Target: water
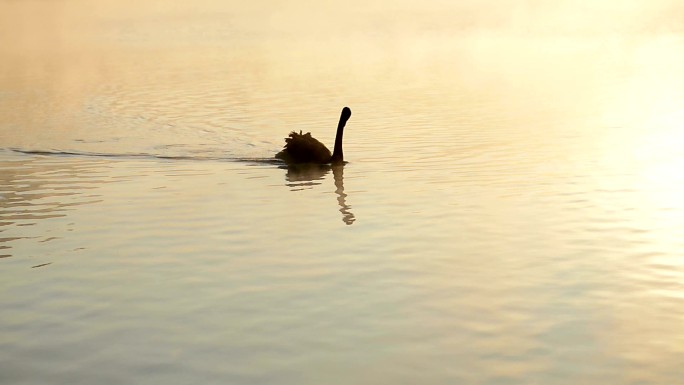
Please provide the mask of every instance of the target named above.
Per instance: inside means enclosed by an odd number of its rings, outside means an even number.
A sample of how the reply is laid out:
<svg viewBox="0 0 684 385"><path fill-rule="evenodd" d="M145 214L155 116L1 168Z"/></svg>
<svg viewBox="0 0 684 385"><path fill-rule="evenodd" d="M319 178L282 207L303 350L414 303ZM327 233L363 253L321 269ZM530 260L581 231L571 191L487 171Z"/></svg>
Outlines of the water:
<svg viewBox="0 0 684 385"><path fill-rule="evenodd" d="M493 2L353 2L344 5L314 2L232 4L205 0L171 4L131 2L2 2L0 12L0 381L9 384L143 383L326 384L596 384L681 383L684 373L684 153L684 35L677 21L683 10L676 2L607 2L597 5L529 5ZM309 131L331 147L339 111L346 104L354 111L345 133L346 166L291 170L271 160L290 130Z"/></svg>

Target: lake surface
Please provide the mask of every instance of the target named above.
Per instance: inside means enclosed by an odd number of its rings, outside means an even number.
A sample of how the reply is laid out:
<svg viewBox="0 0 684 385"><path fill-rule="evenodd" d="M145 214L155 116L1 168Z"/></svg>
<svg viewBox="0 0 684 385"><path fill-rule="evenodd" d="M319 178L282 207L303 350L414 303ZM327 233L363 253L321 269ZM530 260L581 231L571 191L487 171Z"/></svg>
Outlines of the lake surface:
<svg viewBox="0 0 684 385"><path fill-rule="evenodd" d="M385 2L230 2L199 0L190 2L74 1L4 1L0 6L0 383L11 384L677 384L684 379L684 35L681 3L665 1L608 1L595 5L463 1ZM272 160L290 130L309 131L331 147L341 107L353 110L345 132L345 166L290 169Z"/></svg>

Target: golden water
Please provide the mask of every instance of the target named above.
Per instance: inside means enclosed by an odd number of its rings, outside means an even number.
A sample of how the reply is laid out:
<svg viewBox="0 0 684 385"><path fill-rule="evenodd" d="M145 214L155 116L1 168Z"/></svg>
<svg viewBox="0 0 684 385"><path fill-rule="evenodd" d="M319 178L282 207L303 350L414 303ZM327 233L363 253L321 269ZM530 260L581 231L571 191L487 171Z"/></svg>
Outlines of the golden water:
<svg viewBox="0 0 684 385"><path fill-rule="evenodd" d="M490 384L675 384L684 378L684 34L680 22L684 9L676 1L607 1L597 4L474 1L374 2L230 2L203 0L189 2L75 1L4 1L0 8L0 383L55 383ZM345 167L297 170L270 161L290 130L304 130L332 146L338 114L345 104L354 111L345 131Z"/></svg>

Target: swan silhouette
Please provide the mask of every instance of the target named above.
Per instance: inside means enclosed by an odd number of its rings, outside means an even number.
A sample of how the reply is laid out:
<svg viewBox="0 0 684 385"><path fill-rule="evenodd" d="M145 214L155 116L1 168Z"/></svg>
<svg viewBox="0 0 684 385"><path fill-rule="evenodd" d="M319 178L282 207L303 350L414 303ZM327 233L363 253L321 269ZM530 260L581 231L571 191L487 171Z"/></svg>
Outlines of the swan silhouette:
<svg viewBox="0 0 684 385"><path fill-rule="evenodd" d="M311 136L311 132L304 134L292 131L287 138L285 138L286 143L283 149L274 156L288 164L300 164L304 163L323 164L343 164L344 160L342 147L343 131L347 121L351 115L351 110L347 107L343 107L337 129L334 146L332 155L328 149L319 141Z"/></svg>

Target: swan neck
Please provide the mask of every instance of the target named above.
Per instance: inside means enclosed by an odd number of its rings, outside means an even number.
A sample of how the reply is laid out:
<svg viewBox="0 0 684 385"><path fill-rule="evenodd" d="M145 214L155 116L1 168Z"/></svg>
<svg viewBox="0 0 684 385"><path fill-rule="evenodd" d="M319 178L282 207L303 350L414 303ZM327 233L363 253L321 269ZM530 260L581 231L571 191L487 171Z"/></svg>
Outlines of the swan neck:
<svg viewBox="0 0 684 385"><path fill-rule="evenodd" d="M336 135L335 139L334 148L331 161L334 163L343 161L343 148L342 150L343 133L345 125L341 120L338 126Z"/></svg>
<svg viewBox="0 0 684 385"><path fill-rule="evenodd" d="M342 111L338 125L335 140L333 153L331 159L331 163L340 163L344 161L343 151L342 147L343 137L343 133L346 123L352 113L346 106Z"/></svg>

